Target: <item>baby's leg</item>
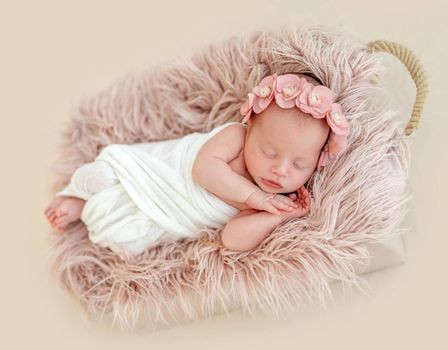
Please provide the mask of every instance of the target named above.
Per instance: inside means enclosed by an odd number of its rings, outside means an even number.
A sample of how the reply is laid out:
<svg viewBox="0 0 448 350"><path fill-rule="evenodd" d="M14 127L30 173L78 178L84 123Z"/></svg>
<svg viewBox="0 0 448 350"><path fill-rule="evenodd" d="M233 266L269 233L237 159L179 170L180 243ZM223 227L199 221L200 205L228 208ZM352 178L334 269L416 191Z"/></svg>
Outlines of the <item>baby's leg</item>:
<svg viewBox="0 0 448 350"><path fill-rule="evenodd" d="M94 194L103 190L119 182L112 167L106 162L100 160L85 164L78 168L72 176L71 180L69 185L61 191L57 193L55 198L46 209L44 213L50 223L62 233L68 224L79 219L86 201Z"/></svg>
<svg viewBox="0 0 448 350"><path fill-rule="evenodd" d="M107 162L100 160L84 164L78 168L72 176L70 183L66 188L55 194L58 196L72 196L88 200L92 195L101 191L118 183L119 181L115 174L114 170Z"/></svg>

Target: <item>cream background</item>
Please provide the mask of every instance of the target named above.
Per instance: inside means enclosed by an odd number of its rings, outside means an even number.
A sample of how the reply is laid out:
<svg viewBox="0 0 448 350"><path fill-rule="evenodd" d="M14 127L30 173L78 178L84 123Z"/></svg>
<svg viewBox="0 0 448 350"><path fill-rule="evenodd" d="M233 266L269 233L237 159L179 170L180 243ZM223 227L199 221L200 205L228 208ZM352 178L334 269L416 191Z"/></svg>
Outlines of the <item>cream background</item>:
<svg viewBox="0 0 448 350"><path fill-rule="evenodd" d="M190 1L186 2L118 1L0 1L0 96L2 180L1 185L1 210L4 226L1 260L2 271L0 348L5 349L141 349L145 348L168 349L242 349L251 346L261 349L282 348L331 349L380 349L447 348L447 287L446 258L447 230L442 220L448 208L446 202L448 195L446 154L448 121L445 115L447 35L446 10L442 1L378 1L362 4L358 1L265 1ZM50 200L51 164L56 159L58 135L68 117L69 109L80 95L108 85L116 78L130 70L159 63L176 55L185 55L209 41L260 28L274 28L289 20L297 23L335 25L367 41L378 39L397 41L409 47L419 56L429 74L430 90L421 125L413 137L410 184L415 195L406 224L412 226L412 233L406 240L406 263L365 275L371 288L368 297L356 291L344 295L340 284L332 284L337 301L326 310L308 307L289 315L282 323L266 317L247 319L240 311L147 334L127 334L96 324L85 324L79 306L50 276L44 263L43 254L48 245L49 227L43 215L44 208ZM399 98L407 99L408 94L399 86L394 90Z"/></svg>

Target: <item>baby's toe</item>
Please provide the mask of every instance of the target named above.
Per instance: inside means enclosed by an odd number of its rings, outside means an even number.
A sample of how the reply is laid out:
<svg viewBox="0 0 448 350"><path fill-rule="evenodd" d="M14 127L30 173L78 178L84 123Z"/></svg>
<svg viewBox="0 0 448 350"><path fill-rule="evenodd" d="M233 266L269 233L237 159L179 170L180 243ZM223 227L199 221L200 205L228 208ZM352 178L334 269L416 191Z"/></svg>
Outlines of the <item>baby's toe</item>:
<svg viewBox="0 0 448 350"><path fill-rule="evenodd" d="M54 212L52 212L48 217L49 222L53 224L54 224L55 219L59 216Z"/></svg>
<svg viewBox="0 0 448 350"><path fill-rule="evenodd" d="M64 228L56 225L54 227L58 232L62 233L66 230Z"/></svg>
<svg viewBox="0 0 448 350"><path fill-rule="evenodd" d="M62 209L64 208L59 207L56 209L56 213L58 217L63 216L65 213L66 212Z"/></svg>
<svg viewBox="0 0 448 350"><path fill-rule="evenodd" d="M56 227L60 229L65 229L68 223L68 220L65 214L64 216L58 217L54 222Z"/></svg>

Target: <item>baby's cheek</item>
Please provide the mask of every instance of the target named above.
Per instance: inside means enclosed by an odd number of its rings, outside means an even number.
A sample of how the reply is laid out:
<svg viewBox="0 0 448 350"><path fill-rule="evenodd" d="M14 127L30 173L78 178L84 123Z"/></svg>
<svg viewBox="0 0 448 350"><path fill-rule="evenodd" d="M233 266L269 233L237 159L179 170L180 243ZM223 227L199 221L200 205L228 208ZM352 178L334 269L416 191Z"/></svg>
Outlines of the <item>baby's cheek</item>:
<svg viewBox="0 0 448 350"><path fill-rule="evenodd" d="M252 169L257 169L261 168L265 165L263 161L255 157L251 159L249 163L249 167Z"/></svg>
<svg viewBox="0 0 448 350"><path fill-rule="evenodd" d="M300 171L296 176L294 179L294 188L297 190L307 182L309 178L309 173L302 171Z"/></svg>

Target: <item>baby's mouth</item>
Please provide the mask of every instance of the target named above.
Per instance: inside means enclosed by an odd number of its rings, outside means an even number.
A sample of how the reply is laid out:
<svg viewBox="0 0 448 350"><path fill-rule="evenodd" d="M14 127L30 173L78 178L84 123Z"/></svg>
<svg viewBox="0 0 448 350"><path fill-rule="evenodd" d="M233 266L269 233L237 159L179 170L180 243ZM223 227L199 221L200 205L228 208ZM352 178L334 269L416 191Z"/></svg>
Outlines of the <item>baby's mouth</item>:
<svg viewBox="0 0 448 350"><path fill-rule="evenodd" d="M279 189L283 187L279 184L270 180L263 178L261 178L262 182L266 185L272 188L276 188Z"/></svg>

